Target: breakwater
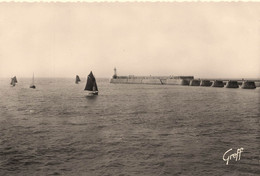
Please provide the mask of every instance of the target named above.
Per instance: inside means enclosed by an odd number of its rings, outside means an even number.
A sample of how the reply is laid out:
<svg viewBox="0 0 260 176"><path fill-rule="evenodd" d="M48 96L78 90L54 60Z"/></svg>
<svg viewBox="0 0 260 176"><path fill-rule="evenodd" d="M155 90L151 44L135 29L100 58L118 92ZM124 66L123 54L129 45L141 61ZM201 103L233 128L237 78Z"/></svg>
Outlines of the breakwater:
<svg viewBox="0 0 260 176"><path fill-rule="evenodd" d="M240 87L244 89L255 89L256 87L260 87L260 80L242 80L244 79L238 80L231 80L219 79L215 80L209 79L196 79L195 80L193 76L113 76L113 77L110 81L110 83L119 84L143 84L164 85L175 85L190 86L215 87L224 88L222 87L229 88L238 88Z"/></svg>
<svg viewBox="0 0 260 176"><path fill-rule="evenodd" d="M212 85L212 82L208 80L201 80L200 85L201 86L203 86L208 87Z"/></svg>
<svg viewBox="0 0 260 176"><path fill-rule="evenodd" d="M192 80L190 80L190 84L188 85L193 86L200 86L200 82L202 81L194 79Z"/></svg>
<svg viewBox="0 0 260 176"><path fill-rule="evenodd" d="M236 81L229 81L227 82L225 87L228 88L239 88L238 82Z"/></svg>
<svg viewBox="0 0 260 176"><path fill-rule="evenodd" d="M116 76L118 77L113 77L110 81L110 83L114 83L133 84L156 84L160 85L164 84L169 85L189 85L191 80L195 79L194 78L193 76L157 76L147 76L149 77L141 76Z"/></svg>
<svg viewBox="0 0 260 176"><path fill-rule="evenodd" d="M256 87L256 86L255 82L251 81L244 81L241 86L242 89L255 89ZM259 85L258 87L260 87Z"/></svg>
<svg viewBox="0 0 260 176"><path fill-rule="evenodd" d="M214 80L212 84L212 87L224 87L224 82L219 80Z"/></svg>

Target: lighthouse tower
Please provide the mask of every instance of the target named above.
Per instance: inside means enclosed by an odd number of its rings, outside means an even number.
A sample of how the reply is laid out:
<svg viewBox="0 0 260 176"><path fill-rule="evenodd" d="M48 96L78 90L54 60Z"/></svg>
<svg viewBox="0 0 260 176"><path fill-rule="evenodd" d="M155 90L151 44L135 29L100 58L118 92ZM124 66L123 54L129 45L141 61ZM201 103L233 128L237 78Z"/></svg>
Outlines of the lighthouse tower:
<svg viewBox="0 0 260 176"><path fill-rule="evenodd" d="M117 70L115 66L114 71L114 73L113 78L116 79L117 77Z"/></svg>

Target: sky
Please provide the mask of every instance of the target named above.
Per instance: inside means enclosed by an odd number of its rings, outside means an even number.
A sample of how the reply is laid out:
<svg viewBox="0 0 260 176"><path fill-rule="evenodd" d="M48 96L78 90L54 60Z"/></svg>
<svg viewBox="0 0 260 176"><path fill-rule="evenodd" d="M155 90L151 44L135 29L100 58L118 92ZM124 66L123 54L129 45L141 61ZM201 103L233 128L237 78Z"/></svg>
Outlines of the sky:
<svg viewBox="0 0 260 176"><path fill-rule="evenodd" d="M260 3L185 3L180 3L0 3L0 77L31 77L33 73L37 77L74 77L78 75L85 78L91 70L96 77L112 77L114 67L116 67L118 75L130 75L143 76L150 75L159 76L176 75L190 75L199 78L260 78Z"/></svg>

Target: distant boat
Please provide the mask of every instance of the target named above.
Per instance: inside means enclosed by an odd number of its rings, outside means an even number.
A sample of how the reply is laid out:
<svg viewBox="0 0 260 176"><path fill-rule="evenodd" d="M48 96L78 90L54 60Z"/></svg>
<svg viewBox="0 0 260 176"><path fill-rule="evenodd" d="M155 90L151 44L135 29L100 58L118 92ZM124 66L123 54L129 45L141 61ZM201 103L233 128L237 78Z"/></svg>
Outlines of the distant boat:
<svg viewBox="0 0 260 176"><path fill-rule="evenodd" d="M77 84L81 81L78 75L76 75L76 79L75 83Z"/></svg>
<svg viewBox="0 0 260 176"><path fill-rule="evenodd" d="M35 89L36 87L34 84L34 74L33 72L32 84L30 85L30 89L31 88Z"/></svg>
<svg viewBox="0 0 260 176"><path fill-rule="evenodd" d="M16 83L14 78L16 78L14 77L12 78L11 79L11 83L9 83L13 86L15 86Z"/></svg>
<svg viewBox="0 0 260 176"><path fill-rule="evenodd" d="M15 83L18 83L16 76L13 77L15 78L13 78Z"/></svg>
<svg viewBox="0 0 260 176"><path fill-rule="evenodd" d="M88 94L93 95L98 95L98 89L97 85L96 80L92 72L92 70L88 76L86 85L84 90L88 91L92 91Z"/></svg>

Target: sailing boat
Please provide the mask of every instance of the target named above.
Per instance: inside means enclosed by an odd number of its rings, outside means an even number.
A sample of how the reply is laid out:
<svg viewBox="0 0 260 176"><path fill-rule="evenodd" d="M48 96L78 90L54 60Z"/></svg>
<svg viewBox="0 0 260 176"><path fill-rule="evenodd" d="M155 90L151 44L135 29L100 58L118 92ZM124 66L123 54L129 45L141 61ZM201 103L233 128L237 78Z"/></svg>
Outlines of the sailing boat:
<svg viewBox="0 0 260 176"><path fill-rule="evenodd" d="M15 86L16 83L18 83L17 80L16 76L12 77L11 80L10 85Z"/></svg>
<svg viewBox="0 0 260 176"><path fill-rule="evenodd" d="M98 88L96 82L96 80L92 72L92 70L88 76L86 85L84 90L91 91L89 94L92 95L98 95Z"/></svg>
<svg viewBox="0 0 260 176"><path fill-rule="evenodd" d="M15 82L16 83L14 78L16 78L14 77L12 78L11 79L11 83L9 83L13 86L15 86Z"/></svg>
<svg viewBox="0 0 260 176"><path fill-rule="evenodd" d="M81 81L78 75L76 75L76 79L75 83L77 84Z"/></svg>
<svg viewBox="0 0 260 176"><path fill-rule="evenodd" d="M32 84L30 85L30 89L31 88L35 89L36 87L34 84L34 74L33 72Z"/></svg>
<svg viewBox="0 0 260 176"><path fill-rule="evenodd" d="M16 76L13 77L15 78L13 78L15 83L18 83Z"/></svg>

